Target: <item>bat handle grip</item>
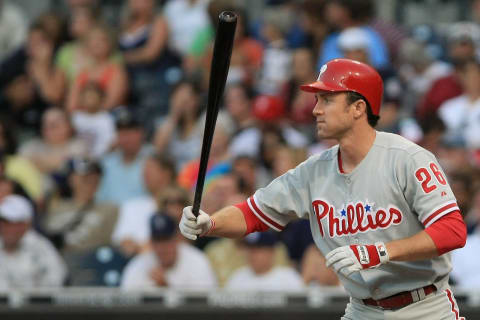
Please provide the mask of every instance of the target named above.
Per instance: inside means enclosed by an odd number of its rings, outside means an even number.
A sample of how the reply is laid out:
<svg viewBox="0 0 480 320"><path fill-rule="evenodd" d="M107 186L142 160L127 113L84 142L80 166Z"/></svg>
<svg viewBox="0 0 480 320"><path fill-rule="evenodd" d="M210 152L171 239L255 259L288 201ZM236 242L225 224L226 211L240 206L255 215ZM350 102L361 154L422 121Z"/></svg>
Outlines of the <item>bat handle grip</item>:
<svg viewBox="0 0 480 320"><path fill-rule="evenodd" d="M192 213L196 216L194 217L198 217L200 209L200 201L194 201L192 208Z"/></svg>

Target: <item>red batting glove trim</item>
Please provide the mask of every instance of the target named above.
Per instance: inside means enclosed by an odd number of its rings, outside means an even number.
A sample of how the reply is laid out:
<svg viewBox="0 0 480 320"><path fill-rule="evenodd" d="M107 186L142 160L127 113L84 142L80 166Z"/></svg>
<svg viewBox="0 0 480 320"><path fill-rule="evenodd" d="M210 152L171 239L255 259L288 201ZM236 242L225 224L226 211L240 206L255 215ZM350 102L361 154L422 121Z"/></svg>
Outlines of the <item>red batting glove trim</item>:
<svg viewBox="0 0 480 320"><path fill-rule="evenodd" d="M265 231L269 229L269 226L267 225L258 218L253 212L248 205L247 201L234 205L238 208L242 211L247 227L247 229L245 235L247 235L254 232L261 232Z"/></svg>
<svg viewBox="0 0 480 320"><path fill-rule="evenodd" d="M350 247L354 253L357 259L360 263L363 269L371 268L379 265L380 263L380 258L377 249L375 245L351 245ZM363 250L366 250L368 254L368 259L366 260L361 258L367 256L363 253L359 252Z"/></svg>
<svg viewBox="0 0 480 320"><path fill-rule="evenodd" d="M200 233L200 237L204 237L207 236L214 230L215 226L215 222L214 220L210 218L210 220L211 224L209 229L205 232L201 234Z"/></svg>

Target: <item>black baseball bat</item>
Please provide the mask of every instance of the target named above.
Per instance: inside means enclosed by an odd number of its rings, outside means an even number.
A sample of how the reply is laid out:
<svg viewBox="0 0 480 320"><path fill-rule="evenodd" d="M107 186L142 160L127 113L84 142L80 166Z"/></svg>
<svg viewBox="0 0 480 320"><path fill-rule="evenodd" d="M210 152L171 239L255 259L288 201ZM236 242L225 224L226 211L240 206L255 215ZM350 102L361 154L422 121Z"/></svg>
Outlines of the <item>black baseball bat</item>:
<svg viewBox="0 0 480 320"><path fill-rule="evenodd" d="M219 109L219 104L222 97L226 82L233 46L234 35L237 21L237 17L234 12L224 11L219 16L219 21L216 34L210 73L209 86L208 92L206 117L198 177L196 185L194 200L192 211L198 217L205 179L210 151Z"/></svg>

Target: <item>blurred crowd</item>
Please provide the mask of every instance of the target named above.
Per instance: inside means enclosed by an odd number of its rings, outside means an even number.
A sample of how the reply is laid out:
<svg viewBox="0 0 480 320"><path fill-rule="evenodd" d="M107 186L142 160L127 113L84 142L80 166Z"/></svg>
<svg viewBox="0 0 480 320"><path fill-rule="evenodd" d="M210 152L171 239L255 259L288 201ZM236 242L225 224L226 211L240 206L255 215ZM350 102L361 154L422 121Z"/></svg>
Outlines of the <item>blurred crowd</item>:
<svg viewBox="0 0 480 320"><path fill-rule="evenodd" d="M343 56L373 65L385 82L384 98L377 130L397 133L425 147L437 156L445 171L469 229L467 247L453 253L452 283L463 288L479 288L478 257L480 242L480 150L480 1L471 1L472 19L440 25L419 25L408 27L384 20L377 14L374 0L262 0L262 13L254 18L242 0L129 0L110 2L95 0L60 0L29 21L23 7L14 1L0 0L0 289L70 286L118 286L126 290L159 287L189 289L222 287L234 290L269 290L298 291L309 286L339 286L335 273L325 267L324 258L314 246L308 221L293 222L282 233L254 233L241 240L203 238L193 243L179 236L177 226L184 207L192 203L199 165L212 54L218 14L226 10L237 12L238 20L230 69L213 140L201 208L208 213L240 202L311 155L329 148L336 142L317 140L312 115L314 96L300 91L298 85L314 81L322 64L331 59Z"/></svg>

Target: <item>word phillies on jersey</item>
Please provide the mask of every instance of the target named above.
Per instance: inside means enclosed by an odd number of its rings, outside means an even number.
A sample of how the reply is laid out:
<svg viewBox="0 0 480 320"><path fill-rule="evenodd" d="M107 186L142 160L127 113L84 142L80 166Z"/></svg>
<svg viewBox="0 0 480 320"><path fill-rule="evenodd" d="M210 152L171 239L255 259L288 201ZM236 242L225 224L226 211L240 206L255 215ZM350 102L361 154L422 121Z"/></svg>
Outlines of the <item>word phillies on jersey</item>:
<svg viewBox="0 0 480 320"><path fill-rule="evenodd" d="M335 208L326 201L320 199L312 201L313 210L314 210L322 237L324 237L324 233L322 221L327 221L328 229L328 233L330 237L349 235L366 232L370 230L385 229L392 225L397 225L401 223L403 218L402 212L397 208L390 205L387 209L383 208L379 208L374 212L371 205L367 202L348 203L338 214Z"/></svg>

